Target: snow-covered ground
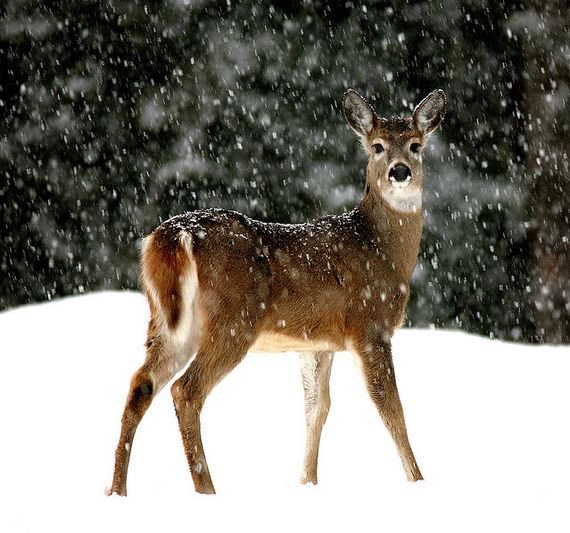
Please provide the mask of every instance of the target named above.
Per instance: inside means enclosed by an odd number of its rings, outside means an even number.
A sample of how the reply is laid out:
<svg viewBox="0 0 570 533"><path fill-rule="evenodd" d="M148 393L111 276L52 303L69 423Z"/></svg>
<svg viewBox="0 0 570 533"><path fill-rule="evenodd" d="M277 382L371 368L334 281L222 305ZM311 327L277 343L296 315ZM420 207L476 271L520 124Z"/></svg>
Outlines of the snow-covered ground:
<svg viewBox="0 0 570 533"><path fill-rule="evenodd" d="M394 337L395 365L412 445L426 481L407 484L396 450L366 394L352 357L346 353L336 354L331 383L332 409L323 433L319 469L319 486L299 486L304 440L303 404L297 355L251 355L211 394L203 413L204 444L218 496L195 495L183 452L168 387L158 396L139 428L131 457L128 498L106 497L103 492L110 482L122 408L131 375L142 361L148 307L137 293L101 293L16 309L0 314L1 369L0 404L0 532L96 532L215 531L487 531L568 531L570 527L570 347L532 347L500 343L456 332L403 330Z"/></svg>

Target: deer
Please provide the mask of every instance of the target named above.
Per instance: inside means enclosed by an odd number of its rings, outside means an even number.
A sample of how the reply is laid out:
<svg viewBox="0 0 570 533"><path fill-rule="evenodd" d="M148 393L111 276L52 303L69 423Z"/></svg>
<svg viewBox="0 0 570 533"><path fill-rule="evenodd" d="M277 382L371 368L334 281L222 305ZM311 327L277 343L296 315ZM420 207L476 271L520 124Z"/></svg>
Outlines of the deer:
<svg viewBox="0 0 570 533"><path fill-rule="evenodd" d="M305 405L306 441L301 483L317 484L317 465L321 435L330 407L329 380L335 351L353 351L370 397L395 444L409 482L423 479L410 444L393 365L391 338L403 322L410 293L410 281L418 257L423 223L422 200L423 183L422 152L429 138L444 119L447 98L442 90L433 91L417 105L409 117L380 118L370 104L354 90L349 89L342 98L343 116L360 141L368 157L363 198L352 210L301 224L259 222L235 211L211 208L184 213L166 220L144 240L141 253L141 284L150 308L144 364L133 374L123 414L112 483L106 493L126 496L129 461L136 429L155 396L179 371L184 370L170 387L185 454L196 493L215 494L201 436L201 411L209 392L251 352L299 352Z"/></svg>

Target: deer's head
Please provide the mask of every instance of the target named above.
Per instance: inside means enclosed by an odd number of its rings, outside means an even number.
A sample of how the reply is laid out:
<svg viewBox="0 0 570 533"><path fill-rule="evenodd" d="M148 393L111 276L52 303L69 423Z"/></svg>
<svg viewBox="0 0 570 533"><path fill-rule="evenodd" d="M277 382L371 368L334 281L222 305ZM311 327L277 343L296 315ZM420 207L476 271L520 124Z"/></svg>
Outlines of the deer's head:
<svg viewBox="0 0 570 533"><path fill-rule="evenodd" d="M359 137L368 155L366 193L379 195L392 209L401 212L417 212L421 207L423 181L422 152L431 133L437 129L445 114L446 102L445 94L441 89L431 93L418 104L410 117L402 118L379 118L368 102L354 90L350 89L343 96L343 110L347 122Z"/></svg>

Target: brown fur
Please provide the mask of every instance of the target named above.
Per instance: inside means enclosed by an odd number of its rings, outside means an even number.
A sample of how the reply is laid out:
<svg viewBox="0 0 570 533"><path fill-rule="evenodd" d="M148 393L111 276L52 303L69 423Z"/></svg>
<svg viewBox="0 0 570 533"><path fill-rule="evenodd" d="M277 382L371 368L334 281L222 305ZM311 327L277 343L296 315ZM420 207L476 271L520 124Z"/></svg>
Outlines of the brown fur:
<svg viewBox="0 0 570 533"><path fill-rule="evenodd" d="M190 267L187 254L180 244L179 237L171 232L167 226L161 226L147 239L142 257L142 281L147 297L150 290L155 289L169 328L174 328L178 321L181 310L180 275ZM148 297L149 301L153 298Z"/></svg>
<svg viewBox="0 0 570 533"><path fill-rule="evenodd" d="M378 119L372 109L354 93L346 93L344 105L347 119L369 154L366 195L353 210L342 215L324 217L308 224L292 225L261 223L236 212L214 209L183 214L164 222L149 238L142 252L142 279L151 308L146 362L134 375L124 412L111 492L126 495L126 478L130 451L136 428L157 391L195 354L193 361L171 388L186 456L197 492L215 493L201 439L200 412L208 394L243 358L251 348L272 351L274 341L310 350L302 356L302 374L306 407L307 441L302 482L317 482L318 445L330 403L328 385L333 351L351 349L360 361L368 391L397 447L409 480L422 479L409 443L393 367L390 339L403 320L409 293L409 282L418 254L423 219L421 209L397 210L387 195L399 193L389 174L395 166L405 164L410 170L409 190L421 194L423 178L420 155L411 153L410 142L424 143L443 117L444 103L442 93L433 93L419 105L411 119ZM180 341L180 329L191 320L187 340ZM385 149L382 155L375 154L373 144L381 141ZM188 276L196 271L197 287ZM183 284L190 284L190 293L184 293ZM183 301L191 294L192 302Z"/></svg>

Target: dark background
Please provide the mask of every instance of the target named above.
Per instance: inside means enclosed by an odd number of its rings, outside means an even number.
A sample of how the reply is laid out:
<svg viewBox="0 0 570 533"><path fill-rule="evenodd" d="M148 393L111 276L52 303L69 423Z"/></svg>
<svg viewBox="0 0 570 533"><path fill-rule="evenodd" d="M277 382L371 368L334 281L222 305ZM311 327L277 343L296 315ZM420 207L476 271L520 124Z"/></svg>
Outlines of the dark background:
<svg viewBox="0 0 570 533"><path fill-rule="evenodd" d="M233 208L262 219L298 222L329 212L341 212L357 203L364 183L365 156L343 119L339 104L343 92L350 86L367 96L380 115L406 114L431 90L442 87L448 95L448 114L425 156L425 230L408 316L410 325L459 328L497 338L529 342L570 343L570 184L568 159L570 76L570 10L566 1L428 1L352 3L284 1L89 1L41 2L5 0L0 8L0 309L88 291L137 287L139 240L165 218L182 211L209 206Z"/></svg>

